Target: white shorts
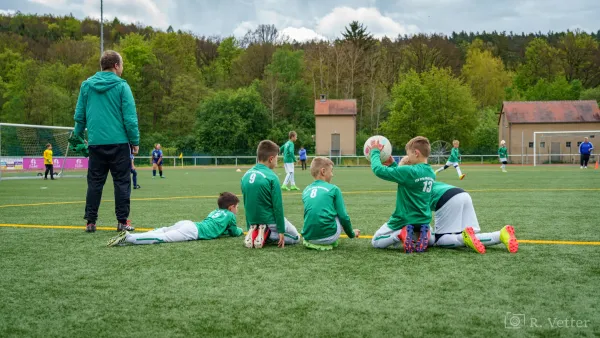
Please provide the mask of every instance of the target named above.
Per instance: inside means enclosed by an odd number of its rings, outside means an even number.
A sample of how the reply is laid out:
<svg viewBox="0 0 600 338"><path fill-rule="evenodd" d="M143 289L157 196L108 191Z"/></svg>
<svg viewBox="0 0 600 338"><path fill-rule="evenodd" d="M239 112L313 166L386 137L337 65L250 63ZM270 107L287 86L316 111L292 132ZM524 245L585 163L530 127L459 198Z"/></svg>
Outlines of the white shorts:
<svg viewBox="0 0 600 338"><path fill-rule="evenodd" d="M340 238L343 229L338 217L335 218L335 219L337 227L336 233L333 235L322 239L314 240L308 240L311 244L322 245L329 245L333 243Z"/></svg>
<svg viewBox="0 0 600 338"><path fill-rule="evenodd" d="M447 163L446 161L446 166L452 166L456 167L460 165L459 164L458 162L452 162L448 161Z"/></svg>
<svg viewBox="0 0 600 338"><path fill-rule="evenodd" d="M285 240L285 244L296 244L300 242L300 237L298 232L296 228L284 217L285 225L285 231L284 236ZM276 224L269 224L268 227L271 232L268 240L275 241L279 241L279 234Z"/></svg>
<svg viewBox="0 0 600 338"><path fill-rule="evenodd" d="M294 163L284 163L284 168L286 173L294 173Z"/></svg>
<svg viewBox="0 0 600 338"><path fill-rule="evenodd" d="M451 197L439 210L435 211L434 234L443 234L460 233L467 227L473 227L475 232L479 232L480 228L470 195L464 192Z"/></svg>
<svg viewBox="0 0 600 338"><path fill-rule="evenodd" d="M500 158L499 161L502 162L507 162L507 159L505 158Z"/></svg>

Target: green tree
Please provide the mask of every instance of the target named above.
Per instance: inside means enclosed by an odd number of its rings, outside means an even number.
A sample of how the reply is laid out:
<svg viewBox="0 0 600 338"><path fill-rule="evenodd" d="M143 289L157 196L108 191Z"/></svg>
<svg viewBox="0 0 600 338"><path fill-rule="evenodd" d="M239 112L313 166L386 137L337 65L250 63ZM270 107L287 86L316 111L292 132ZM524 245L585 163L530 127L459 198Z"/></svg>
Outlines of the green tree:
<svg viewBox="0 0 600 338"><path fill-rule="evenodd" d="M580 100L596 100L600 105L600 86L596 87L587 89L582 91L580 95Z"/></svg>
<svg viewBox="0 0 600 338"><path fill-rule="evenodd" d="M527 90L524 95L526 100L531 101L567 100L578 100L583 87L579 80L575 80L570 83L561 75L552 81L547 81L544 79L539 80L535 85Z"/></svg>
<svg viewBox="0 0 600 338"><path fill-rule="evenodd" d="M467 52L467 59L462 71L462 75L468 85L469 85L474 96L478 102L480 107L485 107L499 105L505 97L505 90L511 83L510 74L505 70L504 65L501 59L493 56L490 51L481 49L481 40L475 40L469 48Z"/></svg>
<svg viewBox="0 0 600 338"><path fill-rule="evenodd" d="M411 138L418 135L424 135L432 141L459 139L468 144L471 137L471 132L477 123L476 104L468 87L452 76L450 68L444 69L432 68L431 70L420 74L413 70L401 77L398 83L392 88L390 114L386 121L382 123L381 130L397 146L405 143Z"/></svg>
<svg viewBox="0 0 600 338"><path fill-rule="evenodd" d="M361 23L357 21L352 21L345 29L342 33L343 38L348 41L352 42L356 46L364 50L371 48L375 44L375 40L372 35L368 31L367 27Z"/></svg>
<svg viewBox="0 0 600 338"><path fill-rule="evenodd" d="M575 32L569 32L559 40L560 54L562 58L562 62L565 76L567 81L580 80L584 87L588 88L600 84L600 69L599 64L595 62L600 52L598 41L588 34L584 32L577 31Z"/></svg>
<svg viewBox="0 0 600 338"><path fill-rule="evenodd" d="M233 90L226 90L220 91L203 101L198 112L197 137L197 146L199 150L211 153L215 155L225 155L246 153L255 148L268 132L268 126L265 122L268 118L266 107L262 104L260 95L255 85L250 87Z"/></svg>

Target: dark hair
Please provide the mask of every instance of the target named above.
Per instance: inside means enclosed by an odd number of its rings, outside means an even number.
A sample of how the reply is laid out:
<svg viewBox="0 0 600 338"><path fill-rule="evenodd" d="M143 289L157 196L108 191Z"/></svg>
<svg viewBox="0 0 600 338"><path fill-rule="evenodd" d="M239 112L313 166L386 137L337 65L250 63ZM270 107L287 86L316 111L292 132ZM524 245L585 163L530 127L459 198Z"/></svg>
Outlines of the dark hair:
<svg viewBox="0 0 600 338"><path fill-rule="evenodd" d="M110 50L106 50L102 55L100 61L101 68L103 71L108 70L114 68L116 64L121 64L121 56L117 52Z"/></svg>
<svg viewBox="0 0 600 338"><path fill-rule="evenodd" d="M268 161L269 157L273 156L277 156L279 153L279 148L277 144L269 140L264 140L259 143L257 150L257 157L259 162L264 162Z"/></svg>
<svg viewBox="0 0 600 338"><path fill-rule="evenodd" d="M222 193L221 193L218 199L218 207L221 209L228 209L230 206L239 204L239 200L238 198L235 194L228 192L224 192Z"/></svg>
<svg viewBox="0 0 600 338"><path fill-rule="evenodd" d="M52 145L49 143L48 143L46 144L46 148L48 148Z"/></svg>

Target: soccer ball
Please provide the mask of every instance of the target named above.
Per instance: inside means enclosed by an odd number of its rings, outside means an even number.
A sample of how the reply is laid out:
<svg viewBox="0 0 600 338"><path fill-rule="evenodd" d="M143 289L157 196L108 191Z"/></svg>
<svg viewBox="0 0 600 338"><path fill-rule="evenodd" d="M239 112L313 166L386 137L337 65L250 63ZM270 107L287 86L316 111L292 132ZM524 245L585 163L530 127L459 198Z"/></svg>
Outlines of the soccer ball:
<svg viewBox="0 0 600 338"><path fill-rule="evenodd" d="M376 135L369 138L365 143L363 149L364 154L367 160L370 162L370 158L369 153L372 140L379 140L379 143L383 145L383 149L380 154L380 158L382 163L388 160L392 154L392 146L390 142L386 137L380 135Z"/></svg>

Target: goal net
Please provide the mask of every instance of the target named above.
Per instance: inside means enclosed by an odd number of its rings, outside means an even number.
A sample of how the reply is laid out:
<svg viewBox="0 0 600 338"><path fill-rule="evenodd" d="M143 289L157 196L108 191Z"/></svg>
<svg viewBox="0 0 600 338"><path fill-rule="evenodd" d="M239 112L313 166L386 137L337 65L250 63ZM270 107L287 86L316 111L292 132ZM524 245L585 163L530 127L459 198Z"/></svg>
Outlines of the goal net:
<svg viewBox="0 0 600 338"><path fill-rule="evenodd" d="M533 148L533 162L534 166L548 164L575 164L579 165L580 161L579 146L583 143L586 136L593 145L596 141L596 146L600 147L600 131L547 131L545 132L533 132L533 142L529 144L529 148ZM590 158L590 163L594 163L597 158L597 154L593 154L599 150L594 149Z"/></svg>
<svg viewBox="0 0 600 338"><path fill-rule="evenodd" d="M31 125L0 123L0 180L31 178L42 178L45 171L45 167L43 155L47 144L51 144L53 153L53 169L56 177L84 177L87 171L88 158L69 156L68 151L69 139L74 128L66 127Z"/></svg>

